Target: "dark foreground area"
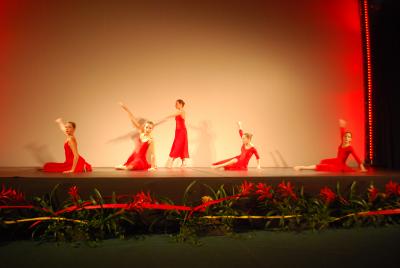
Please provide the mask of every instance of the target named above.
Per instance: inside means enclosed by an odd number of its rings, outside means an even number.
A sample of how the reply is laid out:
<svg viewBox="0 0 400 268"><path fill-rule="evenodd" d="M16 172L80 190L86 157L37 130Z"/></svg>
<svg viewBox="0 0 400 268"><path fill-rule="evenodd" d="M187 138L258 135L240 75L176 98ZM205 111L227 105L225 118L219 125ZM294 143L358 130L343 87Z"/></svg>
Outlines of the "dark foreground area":
<svg viewBox="0 0 400 268"><path fill-rule="evenodd" d="M5 268L12 267L140 267L233 267L399 267L398 254L398 248L400 236L400 226L376 228L360 228L296 233L290 232L274 232L260 231L241 234L234 237L208 237L200 238L200 245L194 245L186 243L176 243L170 236L164 235L147 236L139 239L119 240L108 240L98 243L96 247L84 245L46 243L42 244L30 241L24 241L2 242L0 248L1 267Z"/></svg>

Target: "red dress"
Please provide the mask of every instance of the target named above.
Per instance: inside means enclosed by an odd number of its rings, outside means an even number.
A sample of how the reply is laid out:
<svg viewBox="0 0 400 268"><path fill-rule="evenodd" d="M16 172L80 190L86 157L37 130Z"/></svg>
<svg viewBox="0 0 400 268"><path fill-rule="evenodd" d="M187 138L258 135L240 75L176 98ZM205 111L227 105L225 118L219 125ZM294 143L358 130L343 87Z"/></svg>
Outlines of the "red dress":
<svg viewBox="0 0 400 268"><path fill-rule="evenodd" d="M128 159L124 165L125 166L131 169L136 170L146 170L150 168L151 166L148 162L146 157L148 148L149 148L149 140L145 141L147 142L142 142L139 136L138 141L138 146Z"/></svg>
<svg viewBox="0 0 400 268"><path fill-rule="evenodd" d="M252 147L248 149L246 149L245 145L242 145L241 150L241 154L238 156L227 159L214 163L212 164L215 165L219 165L227 162L233 159L237 159L238 161L237 162L230 165L224 167L225 170L247 170L248 164L249 161L253 154L255 155L256 159L260 158L258 153L255 147ZM239 130L240 137L244 136L243 135L243 131Z"/></svg>
<svg viewBox="0 0 400 268"><path fill-rule="evenodd" d="M342 147L342 143L341 143L338 148L337 158L325 159L321 160L319 164L317 165L316 166L316 170L319 171L341 172L352 172L356 171L352 168L346 165L346 161L349 155L352 154L354 158L360 166L361 162L361 160L360 159L354 151L353 147L351 146ZM339 130L341 134L341 139L342 139L345 133L344 127Z"/></svg>
<svg viewBox="0 0 400 268"><path fill-rule="evenodd" d="M43 171L48 172L62 172L71 170L73 163L74 155L67 141L64 143L65 157L65 162L63 163L55 163L53 162L45 163L43 167ZM75 169L74 172L88 172L92 171L92 168L90 164L86 162L84 158L80 156L79 156L77 164Z"/></svg>
<svg viewBox="0 0 400 268"><path fill-rule="evenodd" d="M173 143L169 156L172 158L180 158L182 159L189 158L188 147L188 140L187 131L185 123L185 119L181 116L183 115L179 115L175 117L176 123L175 137Z"/></svg>

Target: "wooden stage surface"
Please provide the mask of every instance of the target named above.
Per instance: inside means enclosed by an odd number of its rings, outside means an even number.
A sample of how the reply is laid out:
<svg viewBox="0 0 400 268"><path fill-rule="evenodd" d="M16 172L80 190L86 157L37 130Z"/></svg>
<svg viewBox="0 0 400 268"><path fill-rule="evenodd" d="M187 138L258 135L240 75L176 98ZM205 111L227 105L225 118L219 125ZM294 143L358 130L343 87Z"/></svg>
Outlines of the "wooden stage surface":
<svg viewBox="0 0 400 268"><path fill-rule="evenodd" d="M400 171L380 170L371 170L366 173L357 172L349 173L334 173L310 171L296 171L291 168L264 168L260 169L250 168L246 171L227 171L208 168L187 168L183 169L177 168L170 169L162 168L152 172L144 171L118 171L111 168L94 168L93 172L88 173L70 174L46 173L32 167L0 167L0 183L24 191L28 197L34 195L39 196L50 192L59 183L59 192L66 194L68 188L74 185L78 186L83 196L91 194L94 188L107 195L114 191L118 194L130 194L142 190L152 192L159 196L168 197L175 201L180 200L186 187L193 181L198 181L193 189L193 195L196 199L203 195L209 195L210 193L205 184L215 188L223 183L228 190L246 180L258 183L259 182L275 185L283 180L292 182L296 187L304 186L306 193L316 193L324 186L336 187L338 181L344 191L349 188L352 182L357 181L357 190L365 190L371 182L383 190L385 184L390 180L400 182Z"/></svg>

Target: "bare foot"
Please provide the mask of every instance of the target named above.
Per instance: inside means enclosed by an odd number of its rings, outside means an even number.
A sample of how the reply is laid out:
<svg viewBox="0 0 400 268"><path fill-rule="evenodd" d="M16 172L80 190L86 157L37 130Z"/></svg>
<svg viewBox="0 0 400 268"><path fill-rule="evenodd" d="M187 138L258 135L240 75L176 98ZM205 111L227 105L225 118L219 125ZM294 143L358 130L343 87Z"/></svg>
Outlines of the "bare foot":
<svg viewBox="0 0 400 268"><path fill-rule="evenodd" d="M302 166L296 166L292 168L296 171L298 171L302 170Z"/></svg>
<svg viewBox="0 0 400 268"><path fill-rule="evenodd" d="M127 170L127 167L123 165L119 165L114 167L116 168L114 169L119 170Z"/></svg>

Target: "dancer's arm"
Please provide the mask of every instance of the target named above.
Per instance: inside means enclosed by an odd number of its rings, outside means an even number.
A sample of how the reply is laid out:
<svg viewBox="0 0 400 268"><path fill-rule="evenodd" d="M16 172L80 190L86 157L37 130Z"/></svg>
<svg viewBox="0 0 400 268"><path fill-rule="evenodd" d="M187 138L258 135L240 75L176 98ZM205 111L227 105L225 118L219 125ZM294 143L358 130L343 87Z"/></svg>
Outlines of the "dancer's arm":
<svg viewBox="0 0 400 268"><path fill-rule="evenodd" d="M156 161L155 150L154 141L152 140L150 144L150 149L149 147L151 155L150 158L151 156L150 162L151 160L151 168L149 168L149 171L153 171L153 170L157 169Z"/></svg>
<svg viewBox="0 0 400 268"><path fill-rule="evenodd" d="M367 170L361 160L355 152L352 146L351 149L351 153L354 158L358 164L360 169L360 171L364 172L368 171Z"/></svg>
<svg viewBox="0 0 400 268"><path fill-rule="evenodd" d="M63 118L57 118L55 121L58 125L61 131L65 134L66 134L65 132L66 128L65 130L65 125L62 119Z"/></svg>
<svg viewBox="0 0 400 268"><path fill-rule="evenodd" d="M239 131L239 134L241 138L243 135L242 123L243 122L239 121L237 123Z"/></svg>
<svg viewBox="0 0 400 268"><path fill-rule="evenodd" d="M261 169L261 165L260 158L258 152L255 147L253 147L254 149L254 154L257 160L257 169Z"/></svg>
<svg viewBox="0 0 400 268"><path fill-rule="evenodd" d="M260 159L257 159L257 169L261 169L261 166Z"/></svg>
<svg viewBox="0 0 400 268"><path fill-rule="evenodd" d="M157 120L155 124L154 125L156 126L165 122L170 119L175 117L179 115L182 115L183 118L185 118L185 112L180 110L177 110L176 112L170 115L169 115L158 121Z"/></svg>
<svg viewBox="0 0 400 268"><path fill-rule="evenodd" d="M72 151L74 156L73 160L73 164L70 170L62 172L65 173L73 173L75 171L79 157L77 146L76 139L74 138L70 138L69 140L68 138L68 143Z"/></svg>
<svg viewBox="0 0 400 268"><path fill-rule="evenodd" d="M141 126L139 122L133 115L129 109L128 109L126 105L121 102L119 103L122 109L123 109L127 112L130 119L134 127L138 129L139 131L143 130L141 128Z"/></svg>
<svg viewBox="0 0 400 268"><path fill-rule="evenodd" d="M347 122L343 119L339 119L340 134L340 138L341 142L345 133L345 128L347 124Z"/></svg>

